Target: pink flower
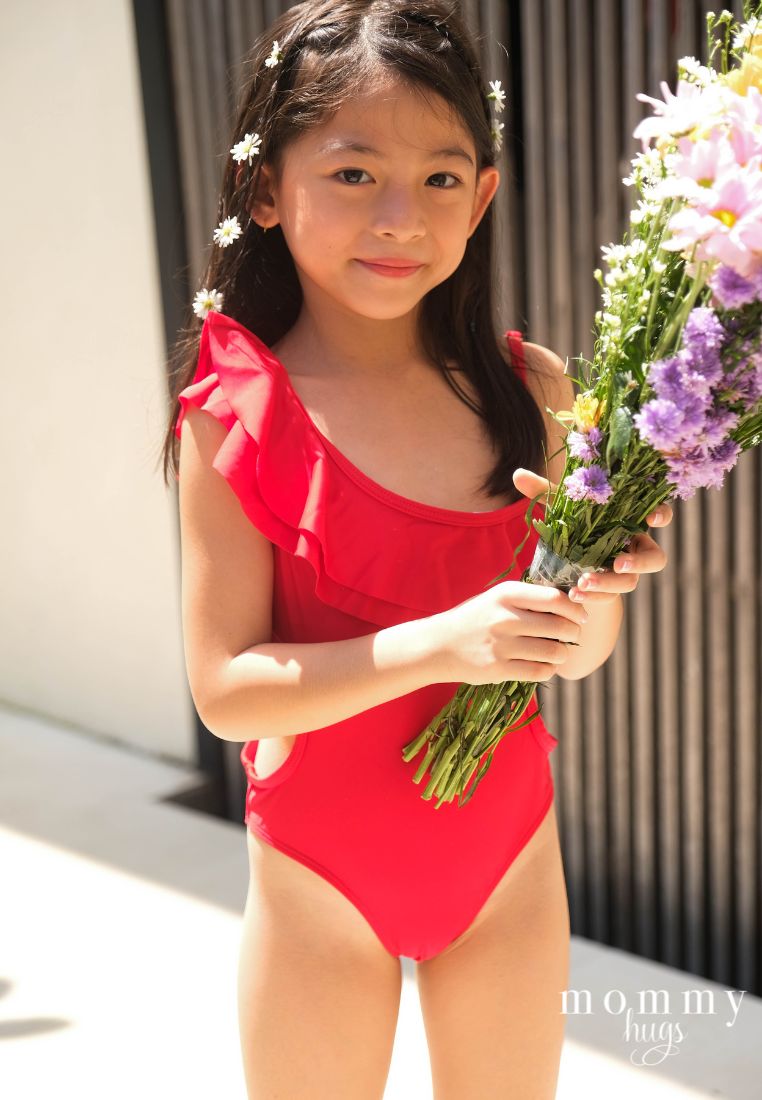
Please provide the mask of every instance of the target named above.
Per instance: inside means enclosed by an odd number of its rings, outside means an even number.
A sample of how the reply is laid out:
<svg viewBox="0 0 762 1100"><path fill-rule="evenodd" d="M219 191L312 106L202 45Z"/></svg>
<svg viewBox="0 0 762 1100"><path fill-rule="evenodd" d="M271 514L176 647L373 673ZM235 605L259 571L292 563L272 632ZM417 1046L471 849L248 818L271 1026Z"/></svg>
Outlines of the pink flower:
<svg viewBox="0 0 762 1100"><path fill-rule="evenodd" d="M762 251L762 155L752 159L744 169L736 167L732 173L717 179L714 186L706 190L704 197L678 211L671 219L668 227L673 236L661 244L665 250L688 252L695 243L697 261L718 260L726 264L743 276L751 273L758 264L760 258L753 253Z"/></svg>
<svg viewBox="0 0 762 1100"><path fill-rule="evenodd" d="M633 137L641 140L643 152L647 149L650 141L654 137L664 139L689 133L701 124L706 122L710 102L714 102L716 97L712 89L702 89L698 84L678 79L676 95L672 93L666 81L661 81L660 86L664 101L649 96L639 92L635 98L652 105L656 114L641 121L633 132Z"/></svg>
<svg viewBox="0 0 762 1100"><path fill-rule="evenodd" d="M756 86L750 86L746 95L734 95L728 100L727 119L729 124L728 139L738 164L744 167L753 156L762 152L762 93Z"/></svg>
<svg viewBox="0 0 762 1100"><path fill-rule="evenodd" d="M713 130L710 139L696 142L687 137L679 138L677 144L678 151L672 165L674 173L658 183L655 189L655 198L681 196L690 202L699 203L706 200L709 188L715 185L718 179L737 170L738 163L732 149L728 144L725 135Z"/></svg>

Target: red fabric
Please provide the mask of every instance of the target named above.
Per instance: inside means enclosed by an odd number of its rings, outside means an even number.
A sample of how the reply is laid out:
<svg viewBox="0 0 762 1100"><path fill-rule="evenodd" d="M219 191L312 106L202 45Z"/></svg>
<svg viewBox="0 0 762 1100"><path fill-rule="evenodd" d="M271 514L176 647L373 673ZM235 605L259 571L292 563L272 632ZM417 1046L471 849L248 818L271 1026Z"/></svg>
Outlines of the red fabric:
<svg viewBox="0 0 762 1100"><path fill-rule="evenodd" d="M478 593L509 564L526 530L527 497L499 509L479 513L446 509L410 500L378 484L353 465L315 426L292 385L285 367L256 335L231 318L211 310L203 324L196 376L179 396L181 411L175 431L179 439L185 410L190 403L210 413L229 430L212 464L234 490L248 519L272 542L274 550L273 641L312 642L346 639L376 632L380 628L443 611ZM549 755L557 744L540 717L501 742L475 797L464 807L420 798L425 782L411 782L421 757L405 764L400 751L454 695L457 683L432 684L333 725L300 733L287 760L271 776L260 780L255 773L256 741L245 742L239 755L248 779L244 823L267 842L320 873L355 904L390 952L419 960L432 957L468 927L497 882L544 817L554 797ZM518 579L532 557L538 535L532 529L509 579ZM506 333L521 378L525 373L520 332Z"/></svg>

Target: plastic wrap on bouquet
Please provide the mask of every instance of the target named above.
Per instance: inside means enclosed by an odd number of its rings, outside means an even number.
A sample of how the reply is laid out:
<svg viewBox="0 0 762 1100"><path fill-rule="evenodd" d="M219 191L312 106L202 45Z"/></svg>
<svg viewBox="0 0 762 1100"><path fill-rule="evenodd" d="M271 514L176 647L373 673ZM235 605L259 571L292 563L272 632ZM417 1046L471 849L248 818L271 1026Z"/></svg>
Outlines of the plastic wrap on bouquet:
<svg viewBox="0 0 762 1100"><path fill-rule="evenodd" d="M570 560L560 556L551 549L541 538L536 545L534 555L527 574L527 582L536 583L553 586L568 593L575 585L581 575L586 572L599 572L606 571L601 567L594 567Z"/></svg>

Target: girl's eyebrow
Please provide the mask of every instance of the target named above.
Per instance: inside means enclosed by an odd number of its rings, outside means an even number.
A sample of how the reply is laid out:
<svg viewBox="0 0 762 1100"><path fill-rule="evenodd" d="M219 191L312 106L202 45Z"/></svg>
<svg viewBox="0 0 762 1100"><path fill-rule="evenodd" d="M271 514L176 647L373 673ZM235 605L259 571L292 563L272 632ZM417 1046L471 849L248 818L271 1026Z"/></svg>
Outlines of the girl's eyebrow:
<svg viewBox="0 0 762 1100"><path fill-rule="evenodd" d="M379 150L364 144L347 139L336 139L321 146L317 152L318 157L346 151L350 151L373 156L383 159L383 155ZM429 159L433 160L438 158L447 157L464 159L473 166L474 162L471 156L458 145L437 150L429 151Z"/></svg>

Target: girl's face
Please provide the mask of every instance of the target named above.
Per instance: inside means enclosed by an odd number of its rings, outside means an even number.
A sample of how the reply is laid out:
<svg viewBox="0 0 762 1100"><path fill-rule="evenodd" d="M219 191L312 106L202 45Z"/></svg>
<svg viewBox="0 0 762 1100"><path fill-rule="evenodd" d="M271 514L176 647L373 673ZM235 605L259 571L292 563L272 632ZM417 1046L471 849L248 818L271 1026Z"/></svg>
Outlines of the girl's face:
<svg viewBox="0 0 762 1100"><path fill-rule="evenodd" d="M269 227L279 223L294 261L307 304L327 295L339 306L368 318L389 319L409 313L427 292L450 276L458 267L468 241L499 185L499 170L489 166L477 173L474 141L443 100L430 93L426 100L404 85L389 82L382 88L344 104L330 121L300 137L285 150L280 185L276 186L268 165L263 165L258 201L251 206L256 220ZM401 278L384 275L361 261L402 260L421 265Z"/></svg>

